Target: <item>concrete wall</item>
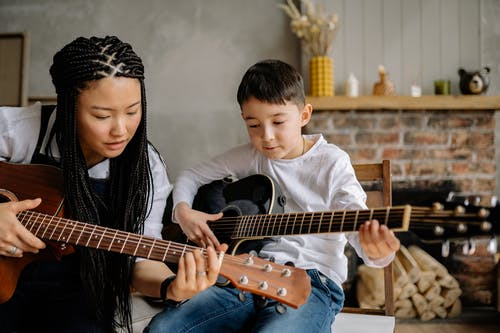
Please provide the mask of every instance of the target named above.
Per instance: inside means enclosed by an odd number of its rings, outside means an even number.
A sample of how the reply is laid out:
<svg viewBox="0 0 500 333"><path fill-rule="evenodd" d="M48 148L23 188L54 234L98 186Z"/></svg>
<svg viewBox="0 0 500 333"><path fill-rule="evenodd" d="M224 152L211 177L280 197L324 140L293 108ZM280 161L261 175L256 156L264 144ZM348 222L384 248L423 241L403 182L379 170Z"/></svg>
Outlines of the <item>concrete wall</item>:
<svg viewBox="0 0 500 333"><path fill-rule="evenodd" d="M164 156L172 179L182 169L236 144L248 141L246 131L241 120L236 98L237 87L245 70L251 65L264 58L277 58L288 62L295 66L300 66L300 46L297 39L290 33L288 19L277 6L282 0L212 0L208 1L188 0L71 0L0 0L0 32L29 31L31 35L31 52L29 74L29 96L55 95L48 71L51 64L53 54L68 42L79 36L104 35L116 35L131 44L145 62L150 138Z"/></svg>

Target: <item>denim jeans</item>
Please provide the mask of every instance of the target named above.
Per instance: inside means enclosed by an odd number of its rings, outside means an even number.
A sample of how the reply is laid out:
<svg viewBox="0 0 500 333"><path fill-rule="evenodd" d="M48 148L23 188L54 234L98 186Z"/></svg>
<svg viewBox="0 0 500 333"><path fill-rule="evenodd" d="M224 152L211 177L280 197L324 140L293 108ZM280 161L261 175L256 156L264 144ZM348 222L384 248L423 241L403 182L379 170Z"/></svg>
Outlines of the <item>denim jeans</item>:
<svg viewBox="0 0 500 333"><path fill-rule="evenodd" d="M292 308L271 300L262 301L262 298L248 293L244 293L232 287L225 287L213 286L198 294L187 302L177 307L167 307L160 313L155 316L144 331L145 333L172 332L178 333L183 332L238 332L247 327L253 332L284 332L288 333L317 332L329 332L335 316L343 307L344 295L342 289L329 279L322 275L316 270L308 270L311 281L312 291L306 303L297 309Z"/></svg>

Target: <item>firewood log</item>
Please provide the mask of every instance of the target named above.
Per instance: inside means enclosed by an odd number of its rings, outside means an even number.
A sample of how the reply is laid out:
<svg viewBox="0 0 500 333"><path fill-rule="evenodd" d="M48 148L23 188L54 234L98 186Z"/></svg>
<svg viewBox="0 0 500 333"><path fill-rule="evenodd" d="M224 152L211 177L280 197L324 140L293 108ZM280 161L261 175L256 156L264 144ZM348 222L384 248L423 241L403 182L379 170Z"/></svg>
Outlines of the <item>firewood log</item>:
<svg viewBox="0 0 500 333"><path fill-rule="evenodd" d="M418 281L420 274L420 270L419 266L415 260L406 247L400 245L400 249L396 253L397 256L404 268L406 272L411 283L415 283Z"/></svg>
<svg viewBox="0 0 500 333"><path fill-rule="evenodd" d="M405 270L403 266L397 256L396 255L393 261L394 282L394 286L400 288L406 285L409 281L408 275Z"/></svg>
<svg viewBox="0 0 500 333"><path fill-rule="evenodd" d="M437 306L442 306L444 302L444 297L440 296L442 295L437 295L431 300L429 300L429 306L432 308L439 307Z"/></svg>
<svg viewBox="0 0 500 333"><path fill-rule="evenodd" d="M443 287L450 289L456 289L460 287L458 282L451 274L447 273L447 274L438 278L437 277L437 282Z"/></svg>
<svg viewBox="0 0 500 333"><path fill-rule="evenodd" d="M447 317L448 314L446 309L442 306L434 306L436 307L431 307L431 309L438 317L442 318L442 319Z"/></svg>
<svg viewBox="0 0 500 333"><path fill-rule="evenodd" d="M453 318L457 317L461 314L462 310L462 304L460 299L458 297L457 300L447 309L448 313L447 317L449 318Z"/></svg>
<svg viewBox="0 0 500 333"><path fill-rule="evenodd" d="M446 308L451 306L459 297L462 293L461 289L457 288L453 288L455 289L444 289L441 293L441 295L444 299L443 306Z"/></svg>
<svg viewBox="0 0 500 333"><path fill-rule="evenodd" d="M409 298L418 292L418 290L415 284L411 283L409 283L403 287L400 294L399 295L398 299L404 299Z"/></svg>
<svg viewBox="0 0 500 333"><path fill-rule="evenodd" d="M409 299L398 299L400 300L396 300L394 304L395 308L409 308L413 307L413 304L411 300Z"/></svg>
<svg viewBox="0 0 500 333"><path fill-rule="evenodd" d="M429 304L428 303L424 296L418 293L415 294L411 296L411 297L413 304L419 315L420 316L426 312L430 310Z"/></svg>
<svg viewBox="0 0 500 333"><path fill-rule="evenodd" d="M417 286L420 293L423 293L428 290L431 286L431 285L436 283L436 273L433 271L421 271L419 279L417 282Z"/></svg>
<svg viewBox="0 0 500 333"><path fill-rule="evenodd" d="M365 265L360 265L358 268L358 284L363 283L365 287L362 293L367 293L371 295L373 299L374 305L381 305L385 304L384 285L384 274L383 269L370 267ZM358 288L358 299L364 299Z"/></svg>
<svg viewBox="0 0 500 333"><path fill-rule="evenodd" d="M398 318L414 318L418 315L417 314L416 310L412 307L404 307L406 308L402 308L396 309L394 315Z"/></svg>
<svg viewBox="0 0 500 333"><path fill-rule="evenodd" d="M413 257L418 264L421 269L425 271L434 271L438 277L444 276L449 273L445 266L438 261L422 249L416 245L412 245L407 248L409 252Z"/></svg>
<svg viewBox="0 0 500 333"><path fill-rule="evenodd" d="M423 294L427 301L430 301L440 295L442 289L440 285L437 283L433 283L429 289Z"/></svg>
<svg viewBox="0 0 500 333"><path fill-rule="evenodd" d="M436 316L435 312L433 312L432 310L428 310L419 315L420 320L424 321L428 321L434 319Z"/></svg>

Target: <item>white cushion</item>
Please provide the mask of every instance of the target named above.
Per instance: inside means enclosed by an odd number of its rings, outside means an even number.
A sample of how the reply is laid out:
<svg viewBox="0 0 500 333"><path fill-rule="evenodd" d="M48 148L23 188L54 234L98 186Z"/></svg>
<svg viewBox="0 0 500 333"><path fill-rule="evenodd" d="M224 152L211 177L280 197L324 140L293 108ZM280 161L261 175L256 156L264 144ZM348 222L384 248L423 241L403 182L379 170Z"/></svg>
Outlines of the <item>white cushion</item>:
<svg viewBox="0 0 500 333"><path fill-rule="evenodd" d="M395 316L375 315L344 313L338 313L332 326L332 333L355 333L359 332L382 333L393 333L395 328Z"/></svg>

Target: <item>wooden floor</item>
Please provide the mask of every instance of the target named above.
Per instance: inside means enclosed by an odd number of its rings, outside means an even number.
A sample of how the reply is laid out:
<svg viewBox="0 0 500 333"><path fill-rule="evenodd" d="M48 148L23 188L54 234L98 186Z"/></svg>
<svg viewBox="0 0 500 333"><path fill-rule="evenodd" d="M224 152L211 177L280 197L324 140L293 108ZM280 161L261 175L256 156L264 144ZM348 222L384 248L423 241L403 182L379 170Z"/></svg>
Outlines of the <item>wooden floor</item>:
<svg viewBox="0 0 500 333"><path fill-rule="evenodd" d="M396 320L395 333L500 333L500 313L495 310L487 310L483 309L470 310L462 314L461 318L451 320L445 320L435 319L430 321L424 322L417 320Z"/></svg>
<svg viewBox="0 0 500 333"><path fill-rule="evenodd" d="M496 333L500 332L500 326L492 324L483 325L477 324L439 323L420 323L416 324L404 323L396 323L395 333Z"/></svg>

